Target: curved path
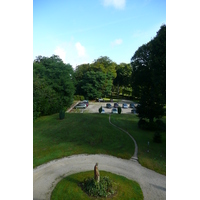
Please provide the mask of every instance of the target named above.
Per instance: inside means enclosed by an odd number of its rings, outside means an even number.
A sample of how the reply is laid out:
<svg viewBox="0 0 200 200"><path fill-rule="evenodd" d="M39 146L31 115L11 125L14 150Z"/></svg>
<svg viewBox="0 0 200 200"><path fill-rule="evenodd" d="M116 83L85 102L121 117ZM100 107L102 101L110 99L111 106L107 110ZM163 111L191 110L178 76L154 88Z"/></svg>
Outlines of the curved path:
<svg viewBox="0 0 200 200"><path fill-rule="evenodd" d="M128 132L121 128L112 123L111 124L110 118L110 114L109 117L109 123L114 126L121 130L122 131L129 135L129 136L133 141L135 145L134 155L130 158L137 161L138 159L137 155L138 153L138 148L137 144L135 140Z"/></svg>
<svg viewBox="0 0 200 200"><path fill-rule="evenodd" d="M149 200L161 200L166 199L166 176L157 173L142 166L137 162L131 160L127 160L118 158L112 156L104 155L76 155L64 158L47 163L38 167L33 170L33 200L45 200L50 199L51 193L56 185L62 178L71 174L80 172L93 170L95 163L98 162L100 171L102 170L114 173L126 177L139 183L144 195L144 199Z"/></svg>
<svg viewBox="0 0 200 200"><path fill-rule="evenodd" d="M133 157L129 160L127 160L107 155L98 154L94 155L88 155L84 154L80 155L75 155L57 160L52 161L46 164L41 165L33 170L33 200L49 200L52 192L58 182L65 177L72 174L80 172L93 170L95 163L98 162L100 171L102 170L114 173L126 177L139 183L140 186L143 192L144 198L146 200L161 200L166 199L166 176L159 174L140 165L137 161L137 155L138 149L137 144L133 137L126 131L115 125L110 122L110 115L109 118L109 123L118 128L128 134L131 138L135 144L135 151Z"/></svg>

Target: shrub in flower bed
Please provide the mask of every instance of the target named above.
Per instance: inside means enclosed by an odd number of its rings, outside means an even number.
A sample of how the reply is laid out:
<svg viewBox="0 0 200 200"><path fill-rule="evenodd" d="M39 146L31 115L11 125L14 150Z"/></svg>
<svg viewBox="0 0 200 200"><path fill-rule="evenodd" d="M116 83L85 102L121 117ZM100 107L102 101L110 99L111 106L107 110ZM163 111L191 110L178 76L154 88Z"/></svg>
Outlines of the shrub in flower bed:
<svg viewBox="0 0 200 200"><path fill-rule="evenodd" d="M108 197L112 195L113 196L116 192L117 188L117 184L111 180L110 179L109 177L105 176L106 177L101 177L100 181L98 182L93 179L95 178L91 178L89 177L84 179L84 180L81 184L81 186L82 190L88 194L89 196L96 197Z"/></svg>

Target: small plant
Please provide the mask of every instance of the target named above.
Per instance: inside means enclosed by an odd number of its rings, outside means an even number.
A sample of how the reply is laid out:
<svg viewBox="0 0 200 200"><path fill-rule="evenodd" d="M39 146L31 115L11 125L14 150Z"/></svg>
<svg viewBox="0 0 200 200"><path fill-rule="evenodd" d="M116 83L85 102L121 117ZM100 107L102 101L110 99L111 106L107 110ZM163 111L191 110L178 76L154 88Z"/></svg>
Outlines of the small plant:
<svg viewBox="0 0 200 200"><path fill-rule="evenodd" d="M122 107L118 106L118 114L121 114L121 108Z"/></svg>
<svg viewBox="0 0 200 200"><path fill-rule="evenodd" d="M65 118L65 110L63 108L61 111L60 109L59 116L60 121L61 120Z"/></svg>
<svg viewBox="0 0 200 200"><path fill-rule="evenodd" d="M103 112L102 111L102 105L99 109L99 113Z"/></svg>
<svg viewBox="0 0 200 200"><path fill-rule="evenodd" d="M160 132L156 131L153 138L153 142L157 143L161 143L162 142L161 137L161 136Z"/></svg>
<svg viewBox="0 0 200 200"><path fill-rule="evenodd" d="M82 190L88 194L89 196L96 197L107 197L116 193L116 183L109 179L110 178L106 176L101 178L99 183L92 178L89 177L85 179L84 180L81 184Z"/></svg>

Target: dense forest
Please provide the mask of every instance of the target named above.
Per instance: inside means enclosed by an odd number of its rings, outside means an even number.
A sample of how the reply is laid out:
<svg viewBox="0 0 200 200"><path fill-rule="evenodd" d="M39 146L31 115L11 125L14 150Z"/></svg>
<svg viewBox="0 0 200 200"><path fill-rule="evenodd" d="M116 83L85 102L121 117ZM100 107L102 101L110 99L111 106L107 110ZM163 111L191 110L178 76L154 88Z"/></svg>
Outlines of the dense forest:
<svg viewBox="0 0 200 200"><path fill-rule="evenodd" d="M75 96L80 95L87 99L92 100L103 97L122 94L127 96L132 99L137 98L141 106L138 109L139 117L142 119L148 119L152 121L156 118L158 119L164 115L164 108L166 104L166 25L162 25L157 33L156 37L146 44L139 47L132 57L130 63L123 63L117 64L108 57L103 55L92 62L94 63L82 64L73 69L70 64L65 64L58 56L54 55L49 58L41 56L36 57L33 63L33 115L34 119L40 116L58 113L61 109L65 109L72 104Z"/></svg>

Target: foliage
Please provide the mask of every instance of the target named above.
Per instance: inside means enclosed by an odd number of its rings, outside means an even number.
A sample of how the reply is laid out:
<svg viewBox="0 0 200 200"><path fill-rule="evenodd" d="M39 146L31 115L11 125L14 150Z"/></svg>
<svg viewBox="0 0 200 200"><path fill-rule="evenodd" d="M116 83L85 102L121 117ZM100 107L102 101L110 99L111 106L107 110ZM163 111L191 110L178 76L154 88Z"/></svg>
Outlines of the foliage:
<svg viewBox="0 0 200 200"><path fill-rule="evenodd" d="M148 43L138 48L134 55L131 59L132 73L132 85L133 93L135 97L139 98L140 105L137 110L139 114L138 117L142 119L145 118L149 119L149 122L153 122L155 118L159 118L164 116L165 112L164 107L166 103L166 27L164 24L157 33L156 37Z"/></svg>
<svg viewBox="0 0 200 200"><path fill-rule="evenodd" d="M161 135L159 131L156 131L153 138L153 142L157 143L161 143L162 142L161 137Z"/></svg>
<svg viewBox="0 0 200 200"><path fill-rule="evenodd" d="M113 84L113 80L116 76L116 64L109 59L108 57L100 57L91 64L85 64L77 66L75 71L76 87L76 94L80 94L85 96L85 97L89 99L94 99L102 97L100 96L105 96L111 93L112 88Z"/></svg>
<svg viewBox="0 0 200 200"><path fill-rule="evenodd" d="M118 114L121 114L121 110L122 110L120 106L118 106Z"/></svg>
<svg viewBox="0 0 200 200"><path fill-rule="evenodd" d="M35 118L41 115L47 115L59 112L60 109L64 107L70 106L73 101L73 97L75 89L74 84L73 70L71 65L67 64L64 64L62 60L58 56L54 55L51 58L39 56L33 61L33 103L34 107L33 109Z"/></svg>
<svg viewBox="0 0 200 200"><path fill-rule="evenodd" d="M98 198L88 196L81 188L81 184L80 184L85 178L86 177L91 177L93 173L93 171L85 171L87 172L82 172L74 174L67 176L60 181L58 183L52 192L51 196L51 200L56 200L65 199L69 200L86 199L105 199L107 198L101 197L96 197ZM136 182L119 175L114 174L109 172L101 171L102 176L105 176L109 177L112 181L116 183L117 191L117 193L113 196L112 195L108 198L110 199L113 197L113 199L135 199L139 200L144 199L142 191L139 184Z"/></svg>
<svg viewBox="0 0 200 200"><path fill-rule="evenodd" d="M166 131L166 124L161 120L156 120L156 122L149 122L144 119L141 118L138 122L138 126L140 129L152 131Z"/></svg>
<svg viewBox="0 0 200 200"><path fill-rule="evenodd" d="M113 82L113 85L118 88L117 89L118 96L120 91L122 88L123 93L127 93L127 91L129 91L128 87L131 87L131 83L132 69L130 65L131 64L122 63L121 64L116 66L116 71L117 75Z"/></svg>
<svg viewBox="0 0 200 200"><path fill-rule="evenodd" d="M89 177L84 179L84 180L81 184L83 191L87 193L89 196L96 197L109 197L111 195L115 194L117 188L113 186L116 186L116 183L112 183L114 182L108 177L106 176L101 178L98 184L98 182L94 180L94 178Z"/></svg>
<svg viewBox="0 0 200 200"><path fill-rule="evenodd" d="M83 101L85 99L84 96L80 95L74 95L74 100L78 100Z"/></svg>
<svg viewBox="0 0 200 200"><path fill-rule="evenodd" d="M99 113L103 112L102 111L102 105L99 109Z"/></svg>
<svg viewBox="0 0 200 200"><path fill-rule="evenodd" d="M60 109L59 116L60 121L61 120L65 118L65 110L63 108L61 111Z"/></svg>

